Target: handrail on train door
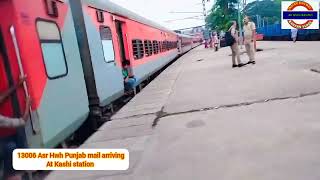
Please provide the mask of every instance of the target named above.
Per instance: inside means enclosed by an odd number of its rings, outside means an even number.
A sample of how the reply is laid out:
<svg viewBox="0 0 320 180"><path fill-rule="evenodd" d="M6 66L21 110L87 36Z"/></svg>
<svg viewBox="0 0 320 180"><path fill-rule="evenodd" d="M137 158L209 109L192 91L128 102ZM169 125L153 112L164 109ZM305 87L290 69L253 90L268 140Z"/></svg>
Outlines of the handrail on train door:
<svg viewBox="0 0 320 180"><path fill-rule="evenodd" d="M10 31L14 46L16 55L18 60L19 69L20 73L20 76L23 77L25 76L24 70L22 64L20 53L19 47L18 45L16 36L14 26L13 28L13 24L10 28ZM33 134L37 134L39 131L39 129L35 128L35 123L34 125L32 114L32 110L30 106L29 110L31 127L32 127ZM26 97L30 95L29 94L26 81L23 84L24 92Z"/></svg>

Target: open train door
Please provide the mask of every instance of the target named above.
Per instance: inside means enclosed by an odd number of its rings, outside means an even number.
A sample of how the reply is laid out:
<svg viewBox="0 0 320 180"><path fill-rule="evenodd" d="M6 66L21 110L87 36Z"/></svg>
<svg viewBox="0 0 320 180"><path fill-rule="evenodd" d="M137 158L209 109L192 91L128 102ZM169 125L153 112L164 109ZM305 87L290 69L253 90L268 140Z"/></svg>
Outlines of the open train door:
<svg viewBox="0 0 320 180"><path fill-rule="evenodd" d="M177 42L178 48L178 53L181 54L182 54L182 38L178 36L178 44Z"/></svg>
<svg viewBox="0 0 320 180"><path fill-rule="evenodd" d="M0 93L6 92L10 88L18 84L19 80L19 76L24 73L21 71L21 60L16 51L14 38L13 40L12 33L13 27L17 26L17 20L15 14L14 1L0 1L0 12L7 15L5 16L0 16ZM0 102L0 114L9 117L21 117L24 109L25 101L25 96L26 84L17 88L4 102ZM26 135L24 127L19 128L12 129L6 128L0 128L0 138L10 137L14 138L18 148L27 146ZM27 128L32 132L36 132L36 125L32 119L27 122Z"/></svg>
<svg viewBox="0 0 320 180"><path fill-rule="evenodd" d="M10 42L10 35L9 31L6 27L6 22L1 21L0 17L0 93L6 92L9 88L14 86L17 84L19 73L16 67L15 59L13 52L9 49L12 44ZM23 101L24 99L23 93L20 87L17 91L13 92L8 98L3 101L5 102L0 102L0 114L9 117L21 117L21 109L24 107L21 107L19 100ZM26 144L26 139L25 135L24 128L13 129L9 128L0 128L0 139L8 137L14 137L18 147L24 147ZM7 31L4 31L5 28Z"/></svg>
<svg viewBox="0 0 320 180"><path fill-rule="evenodd" d="M121 60L122 62L126 60L129 60L127 52L128 52L126 48L127 42L126 33L124 33L124 29L125 23L123 21L115 20L115 24L117 33L117 37L119 45L119 49Z"/></svg>

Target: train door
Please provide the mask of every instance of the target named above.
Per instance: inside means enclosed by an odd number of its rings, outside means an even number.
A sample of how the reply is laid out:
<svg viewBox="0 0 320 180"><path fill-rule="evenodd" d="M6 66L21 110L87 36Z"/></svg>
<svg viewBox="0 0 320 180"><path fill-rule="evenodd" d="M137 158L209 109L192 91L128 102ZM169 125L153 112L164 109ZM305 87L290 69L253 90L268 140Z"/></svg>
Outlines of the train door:
<svg viewBox="0 0 320 180"><path fill-rule="evenodd" d="M13 87L16 83L14 79L15 76L11 65L8 49L6 45L4 35L1 26L0 27L0 93L7 91L10 87ZM17 90L3 102L0 102L0 113L3 115L10 117L17 117L21 116ZM17 130L15 129L2 128L1 130L0 128L0 138L13 135L19 136L19 138L17 138L20 147L24 146L25 142L25 135L23 127Z"/></svg>
<svg viewBox="0 0 320 180"><path fill-rule="evenodd" d="M10 47L11 54L15 54L15 58L11 58L10 61L14 66L14 74L27 74L27 87L24 92L30 95L32 99L31 118L30 125L27 124L25 131L28 141L29 147L54 147L59 144L76 131L87 118L89 113L88 104L88 100L81 61L71 14L68 3L64 1L50 1L34 0L34 4L26 1L4 1L9 3L16 2L12 4L12 12L17 16L8 16L15 18L6 29L10 37L8 40ZM19 95L20 103L23 106L22 99Z"/></svg>
<svg viewBox="0 0 320 180"><path fill-rule="evenodd" d="M0 1L0 12L5 14L8 16L0 16L0 92L4 92L10 87L14 86L18 82L19 76L19 72L18 65L12 41L10 34L10 27L14 22L14 13L12 1ZM24 107L20 105L24 105L24 96L22 88L19 88L9 96L4 102L0 104L0 114L11 117L21 117L21 111ZM0 137L6 137L11 135L15 135L18 148L26 145L24 128L23 128L11 129L0 129Z"/></svg>
<svg viewBox="0 0 320 180"><path fill-rule="evenodd" d="M177 43L178 47L178 51L181 55L182 53L182 38L180 37L178 37L178 45Z"/></svg>
<svg viewBox="0 0 320 180"><path fill-rule="evenodd" d="M127 60L126 57L125 45L124 40L125 40L123 34L123 25L124 23L120 21L116 20L115 22L118 39L120 52L121 60L122 63L124 61Z"/></svg>

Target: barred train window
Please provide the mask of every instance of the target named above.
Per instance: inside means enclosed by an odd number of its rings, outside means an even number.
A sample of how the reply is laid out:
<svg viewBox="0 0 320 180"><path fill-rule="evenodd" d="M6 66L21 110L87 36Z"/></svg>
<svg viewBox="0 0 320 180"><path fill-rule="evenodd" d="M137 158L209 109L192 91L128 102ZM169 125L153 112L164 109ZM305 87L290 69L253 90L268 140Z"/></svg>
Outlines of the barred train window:
<svg viewBox="0 0 320 180"><path fill-rule="evenodd" d="M157 53L161 52L160 51L160 46L158 41L156 41Z"/></svg>
<svg viewBox="0 0 320 180"><path fill-rule="evenodd" d="M149 40L148 39L148 43L149 49L148 47L149 51L149 54L152 55L153 53L153 46L151 41Z"/></svg>
<svg viewBox="0 0 320 180"><path fill-rule="evenodd" d="M144 40L144 48L146 56L150 56L148 48L149 48L148 43L148 41L146 40Z"/></svg>
<svg viewBox="0 0 320 180"><path fill-rule="evenodd" d="M166 41L163 41L162 44L162 49L164 53L167 49L167 46Z"/></svg>
<svg viewBox="0 0 320 180"><path fill-rule="evenodd" d="M159 51L161 54L162 50L162 42L160 41L158 41Z"/></svg>
<svg viewBox="0 0 320 180"><path fill-rule="evenodd" d="M155 39L153 42L153 52L154 54L158 54L159 52L159 45L157 41Z"/></svg>
<svg viewBox="0 0 320 180"><path fill-rule="evenodd" d="M55 23L46 21L42 21L38 20L36 24L42 50L43 57L47 75L49 79L53 79L61 77L67 75L68 71L67 68L67 64L65 58L65 54L61 37L60 32L57 25Z"/></svg>
<svg viewBox="0 0 320 180"><path fill-rule="evenodd" d="M140 59L144 57L144 46L142 41L137 39L133 40L132 39L132 43L133 53L134 59Z"/></svg>
<svg viewBox="0 0 320 180"><path fill-rule="evenodd" d="M104 56L104 58L107 63L111 63L115 61L114 49L113 44L112 37L112 33L110 28L105 26L100 26L100 33L102 45Z"/></svg>
<svg viewBox="0 0 320 180"><path fill-rule="evenodd" d="M170 50L170 42L168 41L166 41L166 49L169 50Z"/></svg>
<svg viewBox="0 0 320 180"><path fill-rule="evenodd" d="M150 40L145 40L144 43L145 48L145 52L146 56L151 56L152 55L152 51L153 49L152 44Z"/></svg>

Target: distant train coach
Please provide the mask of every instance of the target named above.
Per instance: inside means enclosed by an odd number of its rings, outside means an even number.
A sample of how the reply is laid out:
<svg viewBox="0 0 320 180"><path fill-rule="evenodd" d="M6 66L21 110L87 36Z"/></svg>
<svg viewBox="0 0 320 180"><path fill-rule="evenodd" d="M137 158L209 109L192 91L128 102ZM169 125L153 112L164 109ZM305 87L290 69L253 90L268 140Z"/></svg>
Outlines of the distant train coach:
<svg viewBox="0 0 320 180"><path fill-rule="evenodd" d="M270 25L258 28L257 31L258 33L263 34L263 40L269 40L286 41L291 40L291 30L289 29L281 29L281 24L274 24ZM301 30L298 30L298 40L307 41L313 41L320 40L320 30L303 29L299 29Z"/></svg>
<svg viewBox="0 0 320 180"><path fill-rule="evenodd" d="M19 117L24 106L25 97L29 96L33 99L30 119L23 132L29 147L55 147L69 137L86 121L97 121L101 119L105 108L125 94L123 70L125 64L129 64L131 73L136 79L135 86L137 86L177 57L185 53L200 44L200 40L194 37L178 34L127 10L107 0L84 0L80 1L70 0L35 0L31 2L24 0L5 0L0 2L0 12L6 16L0 16L0 91L2 92L17 83L20 75L27 74L27 87L19 89L8 101L0 105L0 113L7 116ZM0 129L0 138L15 135L16 129Z"/></svg>

